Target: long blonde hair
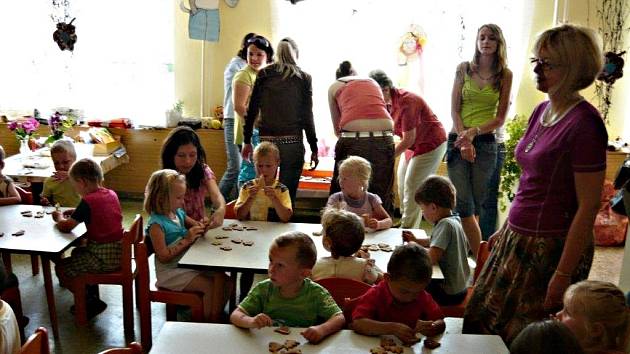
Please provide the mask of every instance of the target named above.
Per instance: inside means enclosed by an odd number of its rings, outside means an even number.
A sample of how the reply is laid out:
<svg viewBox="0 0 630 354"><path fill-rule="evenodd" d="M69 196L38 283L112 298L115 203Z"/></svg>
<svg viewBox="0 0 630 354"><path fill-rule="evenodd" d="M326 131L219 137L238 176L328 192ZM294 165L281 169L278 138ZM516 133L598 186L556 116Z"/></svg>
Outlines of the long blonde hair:
<svg viewBox="0 0 630 354"><path fill-rule="evenodd" d="M478 28L475 44L475 52L471 64L471 70L477 70L481 54L477 44L477 40L482 29L485 28L489 29L497 39L497 47L492 65L493 79L493 87L497 90L501 89L507 66L507 58L506 43L502 31L498 25L494 24L485 24Z"/></svg>
<svg viewBox="0 0 630 354"><path fill-rule="evenodd" d="M275 59L275 63L277 67L276 70L283 74L283 78L284 80L292 76L295 76L302 79L302 72L297 65L297 54L295 49L293 45L288 40L283 40L278 43Z"/></svg>
<svg viewBox="0 0 630 354"><path fill-rule="evenodd" d="M181 183L186 187L186 180L185 176L174 170L170 169L163 169L154 172L151 176L145 190L145 197L143 206L145 211L149 214L154 213L164 215L171 213L170 207L171 199L170 201L172 186L175 183Z"/></svg>

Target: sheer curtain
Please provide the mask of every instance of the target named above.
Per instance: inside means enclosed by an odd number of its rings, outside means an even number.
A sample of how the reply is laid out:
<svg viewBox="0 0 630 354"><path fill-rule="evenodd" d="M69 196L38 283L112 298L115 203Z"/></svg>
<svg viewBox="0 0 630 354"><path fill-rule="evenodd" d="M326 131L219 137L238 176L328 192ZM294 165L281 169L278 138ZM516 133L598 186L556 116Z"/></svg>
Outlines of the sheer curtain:
<svg viewBox="0 0 630 354"><path fill-rule="evenodd" d="M131 118L135 124L164 124L165 110L172 106L174 99L173 71L173 4L167 1L133 0L83 1L67 1L70 18L74 17L78 39L73 52L61 51L51 37L57 23L52 19L63 19L63 7L53 7L52 1L0 1L0 29L3 33L3 53L0 57L0 111L20 110L31 111L36 107L46 116L54 107L68 107L83 110L86 119L108 119L122 117Z"/></svg>
<svg viewBox="0 0 630 354"><path fill-rule="evenodd" d="M459 62L473 58L477 28L486 23L495 23L501 27L507 42L508 64L514 75L512 97L519 86L523 66L527 56L532 9L527 0L457 0L436 2L428 0L309 0L293 5L285 1L276 2L273 37L276 41L285 36L294 37L300 48L299 65L313 76L314 110L319 139L326 139L327 145L333 146L335 141L327 101L327 89L334 80L335 71L341 61L350 60L361 75L366 75L373 69L382 69L399 85L422 95L448 130L452 125L450 115L450 99L455 70ZM419 25L428 38L420 61L412 61L406 66L399 66L399 49L401 38L412 24Z"/></svg>

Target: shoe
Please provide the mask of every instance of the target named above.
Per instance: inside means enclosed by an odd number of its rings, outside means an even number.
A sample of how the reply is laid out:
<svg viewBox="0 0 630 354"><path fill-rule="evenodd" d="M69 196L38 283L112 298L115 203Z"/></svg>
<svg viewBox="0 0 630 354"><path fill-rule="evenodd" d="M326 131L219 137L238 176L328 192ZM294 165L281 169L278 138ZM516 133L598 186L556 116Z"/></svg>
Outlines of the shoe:
<svg viewBox="0 0 630 354"><path fill-rule="evenodd" d="M103 301L99 299L89 299L86 304L87 310L87 316L88 320L93 318L104 311L107 307L107 304ZM71 314L75 315L75 307L73 304L70 308L70 310Z"/></svg>

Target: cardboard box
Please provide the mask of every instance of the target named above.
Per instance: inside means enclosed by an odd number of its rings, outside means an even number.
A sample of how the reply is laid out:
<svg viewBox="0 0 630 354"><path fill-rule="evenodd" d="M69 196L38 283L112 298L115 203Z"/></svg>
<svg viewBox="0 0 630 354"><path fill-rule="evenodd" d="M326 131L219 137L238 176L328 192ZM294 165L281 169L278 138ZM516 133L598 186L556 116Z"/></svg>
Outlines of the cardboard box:
<svg viewBox="0 0 630 354"><path fill-rule="evenodd" d="M95 156L99 156L108 155L112 153L119 148L123 146L122 145L119 141L111 141L113 142L106 143L92 144L93 146L93 153Z"/></svg>

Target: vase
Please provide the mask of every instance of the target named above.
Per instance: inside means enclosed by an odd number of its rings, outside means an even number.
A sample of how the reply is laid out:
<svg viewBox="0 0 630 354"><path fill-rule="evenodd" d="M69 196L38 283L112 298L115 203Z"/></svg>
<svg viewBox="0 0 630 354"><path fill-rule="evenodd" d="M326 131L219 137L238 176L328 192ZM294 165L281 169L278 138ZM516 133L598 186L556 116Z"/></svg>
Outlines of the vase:
<svg viewBox="0 0 630 354"><path fill-rule="evenodd" d="M21 139L19 140L20 142L19 153L25 155L29 155L31 152L31 150L28 143L28 139Z"/></svg>

